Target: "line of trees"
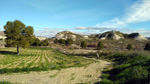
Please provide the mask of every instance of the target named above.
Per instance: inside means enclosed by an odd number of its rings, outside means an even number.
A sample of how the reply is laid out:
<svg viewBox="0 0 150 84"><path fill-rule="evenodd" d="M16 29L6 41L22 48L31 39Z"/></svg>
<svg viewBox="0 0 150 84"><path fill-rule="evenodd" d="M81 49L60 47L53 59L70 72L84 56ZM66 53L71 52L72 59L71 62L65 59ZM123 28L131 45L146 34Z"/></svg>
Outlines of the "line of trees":
<svg viewBox="0 0 150 84"><path fill-rule="evenodd" d="M30 45L33 46L49 46L49 43L47 39L41 41L37 38L35 38L35 41Z"/></svg>
<svg viewBox="0 0 150 84"><path fill-rule="evenodd" d="M32 46L30 45L35 46L48 46L49 44L48 40L41 41L35 37L34 32L34 28L31 26L26 26L25 24L18 20L16 20L12 22L10 21L8 21L4 27L5 31L4 32L6 36L5 43L7 44L4 46L9 47L17 47L17 53L19 56L19 48L21 47L26 48Z"/></svg>
<svg viewBox="0 0 150 84"><path fill-rule="evenodd" d="M97 50L102 50L104 47L103 43L99 41L97 45ZM85 41L82 41L80 46L84 49L86 49L87 45Z"/></svg>
<svg viewBox="0 0 150 84"><path fill-rule="evenodd" d="M65 39L67 40L63 39L57 39L57 37L54 41L54 43L57 43L67 45L72 45L73 44L73 40L71 39Z"/></svg>

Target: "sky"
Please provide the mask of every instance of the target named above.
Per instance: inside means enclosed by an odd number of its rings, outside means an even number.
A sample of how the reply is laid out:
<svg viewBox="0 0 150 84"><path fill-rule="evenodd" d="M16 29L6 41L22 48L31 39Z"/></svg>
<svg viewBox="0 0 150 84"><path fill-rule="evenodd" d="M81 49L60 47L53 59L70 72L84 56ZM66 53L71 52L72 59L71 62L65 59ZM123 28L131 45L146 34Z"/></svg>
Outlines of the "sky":
<svg viewBox="0 0 150 84"><path fill-rule="evenodd" d="M36 36L53 37L54 37L56 33L63 31L72 31L72 32L84 35L97 34L112 30L119 31L125 33L133 33L137 32L141 34L146 37L150 37L150 0L0 0L0 31L4 31L4 28L3 28L7 21L11 21L18 20L22 21L26 26L33 26L34 28L34 32Z"/></svg>

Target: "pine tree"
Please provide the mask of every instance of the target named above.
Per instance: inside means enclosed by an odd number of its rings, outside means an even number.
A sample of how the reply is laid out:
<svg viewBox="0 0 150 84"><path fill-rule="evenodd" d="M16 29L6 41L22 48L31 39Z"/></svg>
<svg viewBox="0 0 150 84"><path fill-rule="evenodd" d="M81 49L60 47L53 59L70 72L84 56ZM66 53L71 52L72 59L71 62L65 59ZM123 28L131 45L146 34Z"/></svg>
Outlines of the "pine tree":
<svg viewBox="0 0 150 84"><path fill-rule="evenodd" d="M32 42L34 37L33 33L34 33L33 27L31 26L27 26L26 28L25 24L18 20L16 20L12 22L10 21L8 21L4 27L5 31L3 32L5 33L7 38L5 39L6 45L6 47L10 47L14 46L12 47L17 47L17 53L19 56L19 47L21 47L26 48L30 46Z"/></svg>
<svg viewBox="0 0 150 84"><path fill-rule="evenodd" d="M103 44L101 43L103 42L98 42L97 49L100 50L104 48Z"/></svg>
<svg viewBox="0 0 150 84"><path fill-rule="evenodd" d="M72 45L73 44L73 40L71 39L67 39L66 42L67 45Z"/></svg>
<svg viewBox="0 0 150 84"><path fill-rule="evenodd" d="M85 41L82 41L81 43L81 47L85 49L86 49L87 46Z"/></svg>

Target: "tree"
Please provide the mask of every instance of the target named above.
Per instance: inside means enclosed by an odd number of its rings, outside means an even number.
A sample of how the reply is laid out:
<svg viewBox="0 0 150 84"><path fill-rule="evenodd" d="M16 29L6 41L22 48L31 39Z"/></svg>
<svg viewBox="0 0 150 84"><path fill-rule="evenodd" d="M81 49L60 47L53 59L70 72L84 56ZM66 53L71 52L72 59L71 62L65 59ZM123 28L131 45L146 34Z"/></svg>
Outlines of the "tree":
<svg viewBox="0 0 150 84"><path fill-rule="evenodd" d="M66 42L67 45L72 45L73 44L73 40L71 39L67 39Z"/></svg>
<svg viewBox="0 0 150 84"><path fill-rule="evenodd" d="M147 43L145 46L144 50L150 50L150 43Z"/></svg>
<svg viewBox="0 0 150 84"><path fill-rule="evenodd" d="M100 50L104 48L103 44L101 43L103 42L98 42L97 49Z"/></svg>
<svg viewBox="0 0 150 84"><path fill-rule="evenodd" d="M35 39L31 45L34 46L39 46L40 44L40 40L37 38L35 38Z"/></svg>
<svg viewBox="0 0 150 84"><path fill-rule="evenodd" d="M49 44L48 40L47 39L42 41L41 40L40 46L48 46Z"/></svg>
<svg viewBox="0 0 150 84"><path fill-rule="evenodd" d="M19 56L19 47L27 48L28 47L31 45L33 37L34 37L33 33L34 33L33 27L31 26L27 26L26 28L25 24L18 20L16 20L12 22L10 21L8 21L4 27L5 31L3 32L5 33L7 38L5 39L6 45L6 47L10 47L14 46L12 47L17 47L17 53Z"/></svg>
<svg viewBox="0 0 150 84"><path fill-rule="evenodd" d="M81 43L81 47L85 49L87 46L85 41L82 41Z"/></svg>
<svg viewBox="0 0 150 84"><path fill-rule="evenodd" d="M131 50L133 49L131 48L133 48L131 44L128 44L126 48L126 49Z"/></svg>
<svg viewBox="0 0 150 84"><path fill-rule="evenodd" d="M65 44L66 46L66 41L64 39L60 39L59 42L61 44Z"/></svg>

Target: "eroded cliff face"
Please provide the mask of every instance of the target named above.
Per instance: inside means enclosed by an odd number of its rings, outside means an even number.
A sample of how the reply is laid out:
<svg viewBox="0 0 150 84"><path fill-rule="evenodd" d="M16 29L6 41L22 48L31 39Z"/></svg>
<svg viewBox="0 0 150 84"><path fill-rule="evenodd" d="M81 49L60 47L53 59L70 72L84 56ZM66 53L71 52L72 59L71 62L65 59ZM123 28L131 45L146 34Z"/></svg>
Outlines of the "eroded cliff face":
<svg viewBox="0 0 150 84"><path fill-rule="evenodd" d="M117 40L125 38L124 37L121 33L114 31L109 31L111 32L107 32L97 35L98 38L102 40L110 38L111 39Z"/></svg>
<svg viewBox="0 0 150 84"><path fill-rule="evenodd" d="M140 41L142 41L149 40L140 34L138 33L125 34L118 31L108 31L110 32L106 32L101 34L99 34L95 36L102 40L107 39L112 39L116 40L123 39L127 39L128 38Z"/></svg>
<svg viewBox="0 0 150 84"><path fill-rule="evenodd" d="M87 36L81 35L73 33L69 31L62 31L64 32L60 32L55 35L55 38L60 39L66 39L64 40L69 39L73 39L75 42L76 39L83 38L85 39L89 37Z"/></svg>
<svg viewBox="0 0 150 84"><path fill-rule="evenodd" d="M129 38L130 38L141 41L145 40L149 40L140 34L138 33L131 33L133 34L129 34Z"/></svg>

